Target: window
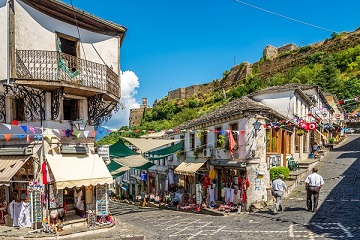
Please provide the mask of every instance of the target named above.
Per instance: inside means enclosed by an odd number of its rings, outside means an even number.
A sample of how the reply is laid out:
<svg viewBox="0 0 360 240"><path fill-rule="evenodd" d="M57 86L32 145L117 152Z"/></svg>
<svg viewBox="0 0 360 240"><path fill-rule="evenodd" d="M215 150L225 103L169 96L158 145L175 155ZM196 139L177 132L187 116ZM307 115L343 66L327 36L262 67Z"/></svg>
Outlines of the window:
<svg viewBox="0 0 360 240"><path fill-rule="evenodd" d="M206 148L207 146L207 135L208 137L207 131L203 131L201 136L202 136L201 140L201 144L202 146L200 147Z"/></svg>
<svg viewBox="0 0 360 240"><path fill-rule="evenodd" d="M279 146L280 148L280 143L278 142L280 138L279 137L280 132L279 129L272 128L266 130L266 148L267 152L280 152Z"/></svg>
<svg viewBox="0 0 360 240"><path fill-rule="evenodd" d="M64 64L63 65L59 64L64 67L62 68L67 68L68 74L72 76L71 74L77 73L77 69L79 69L79 63L77 58L79 54L79 43L78 39L74 38L73 37L58 33L57 37L58 35L57 48L59 53L63 53L60 55L61 61L59 62Z"/></svg>
<svg viewBox="0 0 360 240"><path fill-rule="evenodd" d="M231 132L232 130L233 136L233 137L235 141L236 144L234 148L237 149L238 147L238 139L239 135L238 134L234 134L234 131L238 131L238 124L236 123L234 124L230 124L230 127L229 125Z"/></svg>
<svg viewBox="0 0 360 240"><path fill-rule="evenodd" d="M195 149L195 134L194 133L190 133L190 149L193 150Z"/></svg>
<svg viewBox="0 0 360 240"><path fill-rule="evenodd" d="M64 99L63 102L63 114L64 120L71 120L75 121L75 120L79 119L79 111L78 100L74 99Z"/></svg>
<svg viewBox="0 0 360 240"><path fill-rule="evenodd" d="M295 153L299 153L300 149L300 136L299 135L295 135Z"/></svg>
<svg viewBox="0 0 360 240"><path fill-rule="evenodd" d="M60 34L58 37L60 42L60 46L57 46L60 48L61 52L72 56L76 57L78 56L77 51L78 53L78 41L76 38L72 38L72 37Z"/></svg>
<svg viewBox="0 0 360 240"><path fill-rule="evenodd" d="M14 116L16 120L21 121L26 121L25 110L25 102L23 98L17 98L19 99L15 99L14 104L15 109L14 110Z"/></svg>

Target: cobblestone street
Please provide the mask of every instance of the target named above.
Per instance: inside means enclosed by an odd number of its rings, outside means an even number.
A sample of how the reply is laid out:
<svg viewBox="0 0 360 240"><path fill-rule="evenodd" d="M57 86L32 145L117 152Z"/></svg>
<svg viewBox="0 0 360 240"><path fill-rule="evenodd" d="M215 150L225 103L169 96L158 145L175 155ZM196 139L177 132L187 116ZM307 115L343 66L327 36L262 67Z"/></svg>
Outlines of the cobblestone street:
<svg viewBox="0 0 360 240"><path fill-rule="evenodd" d="M306 196L304 185L300 184L289 197L283 200L285 211L273 215L269 208L257 212L240 214L232 213L225 216L213 216L164 210L139 209L138 207L115 203L111 207L118 210L114 214L117 218L118 222L116 227L107 233L97 236L93 235L93 239L106 239L111 238L116 239L133 236L144 236L148 239L264 239L360 239L360 216L359 212L360 202L360 180L358 176L360 166L359 162L360 150L360 135L349 135L346 140L331 152L326 155L317 165L319 169L319 174L323 176L325 184L320 193L319 208L318 212L312 213L306 211Z"/></svg>

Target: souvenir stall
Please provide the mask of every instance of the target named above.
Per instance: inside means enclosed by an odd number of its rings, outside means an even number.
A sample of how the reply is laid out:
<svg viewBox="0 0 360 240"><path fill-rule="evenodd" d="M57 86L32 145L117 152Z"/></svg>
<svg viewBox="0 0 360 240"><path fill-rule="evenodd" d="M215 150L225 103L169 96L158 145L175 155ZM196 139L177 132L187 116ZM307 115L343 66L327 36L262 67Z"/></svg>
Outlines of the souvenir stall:
<svg viewBox="0 0 360 240"><path fill-rule="evenodd" d="M188 159L180 164L173 172L179 175L179 187L178 191L174 193L173 203L177 203L176 205L177 209L187 211L200 211L202 206L206 199L205 198L206 191L204 189L204 177L208 175L208 167L206 163L206 159L199 158L197 159ZM208 182L206 179L206 183Z"/></svg>
<svg viewBox="0 0 360 240"><path fill-rule="evenodd" d="M30 213L31 215L35 211L31 211L31 206L34 204L31 200L31 189L33 184L34 174L34 159L29 155L11 155L0 156L1 171L0 182L1 183L0 190L0 225L4 225L18 227L22 228L29 227L29 228L34 226L34 219L32 219ZM36 195L40 197L43 192L41 188ZM41 213L41 207L40 209L40 215Z"/></svg>
<svg viewBox="0 0 360 240"><path fill-rule="evenodd" d="M46 155L46 162L48 165L50 174L53 176L53 181L47 184L48 186L47 195L49 211L50 214L48 224L55 224L55 222L63 221L72 218L79 217L87 219L89 229L95 227L97 223L108 223L109 218L108 205L108 184L114 183L111 175L102 159L97 155L86 154L86 155L62 154L64 155Z"/></svg>
<svg viewBox="0 0 360 240"><path fill-rule="evenodd" d="M247 176L245 168L238 167L228 168L223 167L215 166L216 178L212 181L217 183L214 192L215 196L214 197L218 204L214 204L213 208L220 210L218 211L233 212L238 211L238 212L246 210L247 206L246 205L247 199L246 195L246 191L249 186L249 182L246 176Z"/></svg>

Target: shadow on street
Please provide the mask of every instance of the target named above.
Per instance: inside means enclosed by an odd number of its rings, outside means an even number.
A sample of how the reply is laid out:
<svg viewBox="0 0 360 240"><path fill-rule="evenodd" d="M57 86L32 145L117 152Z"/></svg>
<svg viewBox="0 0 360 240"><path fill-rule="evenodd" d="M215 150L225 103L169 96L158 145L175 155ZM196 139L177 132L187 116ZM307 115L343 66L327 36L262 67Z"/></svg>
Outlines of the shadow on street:
<svg viewBox="0 0 360 240"><path fill-rule="evenodd" d="M311 223L307 228L314 233L330 239L360 239L360 230L358 226L360 222L360 180L359 176L360 166L360 136L349 136L350 141L340 147L333 149L340 155L334 159L328 159L320 164L322 165L319 172L323 177L326 185L335 184L333 188L327 195L317 212L313 216L310 221ZM323 187L320 193L320 196L326 194ZM321 169L326 169L326 176L323 175ZM334 176L330 176L332 172Z"/></svg>

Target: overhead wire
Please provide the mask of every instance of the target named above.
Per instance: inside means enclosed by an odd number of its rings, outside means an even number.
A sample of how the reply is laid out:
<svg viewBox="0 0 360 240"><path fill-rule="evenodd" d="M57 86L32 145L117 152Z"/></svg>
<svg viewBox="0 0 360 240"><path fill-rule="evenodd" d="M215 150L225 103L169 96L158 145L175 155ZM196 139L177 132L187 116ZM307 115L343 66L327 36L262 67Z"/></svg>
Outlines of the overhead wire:
<svg viewBox="0 0 360 240"><path fill-rule="evenodd" d="M306 22L290 17L267 10L268 9L261 8L257 6L245 2L238 0L234 0L237 2L242 4L256 9L261 11L269 13L276 16L280 17L296 22L306 25L323 30L328 31L333 33L335 32L336 34L336 31L326 28L313 24Z"/></svg>
<svg viewBox="0 0 360 240"><path fill-rule="evenodd" d="M76 16L75 11L75 9L73 5L72 0L70 0L70 2L73 12L75 22L79 38L80 42L83 52L85 60L86 60L86 56L83 44L82 43L80 32Z"/></svg>

